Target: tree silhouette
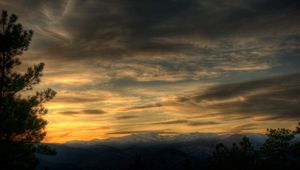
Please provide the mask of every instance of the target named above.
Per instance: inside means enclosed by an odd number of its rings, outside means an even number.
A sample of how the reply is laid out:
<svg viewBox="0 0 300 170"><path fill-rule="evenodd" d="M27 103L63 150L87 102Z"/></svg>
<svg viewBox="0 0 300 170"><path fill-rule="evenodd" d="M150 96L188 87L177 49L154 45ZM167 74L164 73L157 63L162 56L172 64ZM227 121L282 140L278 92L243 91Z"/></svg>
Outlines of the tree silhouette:
<svg viewBox="0 0 300 170"><path fill-rule="evenodd" d="M256 149L253 147L248 137L244 137L238 146L234 143L231 148L229 148L222 144L218 144L213 154L209 160L209 168L213 170L218 169L245 170L256 169L263 170L267 169L272 170L282 170L280 169L291 170L300 169L300 142L296 142L294 139L296 134L300 133L299 129L300 123L299 124L295 131L283 128L273 129L268 129L266 134L268 138L265 142L260 148Z"/></svg>
<svg viewBox="0 0 300 170"><path fill-rule="evenodd" d="M23 93L32 90L34 85L39 84L44 65L43 63L29 67L25 73L20 73L16 71L15 67L21 64L18 56L28 49L33 33L33 31L24 30L21 24L17 23L17 16L13 14L9 16L6 11L3 11L0 20L0 159L0 169L34 169L37 163L35 156L35 153L53 154L55 150L51 150L48 146L41 145L40 142L46 136L45 127L47 123L41 116L47 114L47 110L42 104L52 99L56 94L53 90L49 89L39 92L37 92L33 95L26 95Z"/></svg>
<svg viewBox="0 0 300 170"><path fill-rule="evenodd" d="M280 128L277 129L267 129L267 134L268 138L261 148L260 149L260 150L262 158L262 167L269 167L275 170L276 169L294 169L295 164L294 160L295 158L291 151L293 150L292 148L294 147L295 143L293 143L295 136L294 132L288 129Z"/></svg>
<svg viewBox="0 0 300 170"><path fill-rule="evenodd" d="M247 170L248 169L253 169L255 163L256 155L257 154L254 149L248 137L243 137L242 141L241 141L238 146L236 143L233 143L231 148L229 148L223 144L221 143L216 146L216 150L213 152L213 156L210 158L209 163L209 169L215 170L226 169L238 170L243 169Z"/></svg>

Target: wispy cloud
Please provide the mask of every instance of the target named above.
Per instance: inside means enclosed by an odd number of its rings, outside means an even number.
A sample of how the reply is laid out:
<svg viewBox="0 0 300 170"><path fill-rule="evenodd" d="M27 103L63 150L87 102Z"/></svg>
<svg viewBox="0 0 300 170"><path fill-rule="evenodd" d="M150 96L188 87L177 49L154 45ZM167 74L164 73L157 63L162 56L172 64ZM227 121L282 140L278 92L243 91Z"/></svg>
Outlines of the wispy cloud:
<svg viewBox="0 0 300 170"><path fill-rule="evenodd" d="M214 125L221 124L221 123L210 121L203 121L187 120L170 120L172 121L167 121L154 123L154 124L161 125L169 125L184 124L190 126L201 126Z"/></svg>
<svg viewBox="0 0 300 170"><path fill-rule="evenodd" d="M140 106L136 106L125 109L128 110L132 110L143 109L154 108L161 107L164 105L160 103L155 103L153 104L144 105Z"/></svg>
<svg viewBox="0 0 300 170"><path fill-rule="evenodd" d="M133 119L138 117L139 116L131 115L124 115L120 116L117 116L116 119L121 120Z"/></svg>
<svg viewBox="0 0 300 170"><path fill-rule="evenodd" d="M214 86L199 94L178 98L178 102L183 103L193 103L195 107L204 107L215 110L216 113L221 115L232 114L247 116L270 116L274 118L291 119L299 119L300 115L298 114L300 111L298 106L300 102L299 94L300 90L300 74L298 73L279 76L269 78L235 83Z"/></svg>
<svg viewBox="0 0 300 170"><path fill-rule="evenodd" d="M105 111L97 109L85 109L87 110L73 111L63 111L58 113L65 115L71 115L69 116L80 114L93 115L97 115L106 113Z"/></svg>
<svg viewBox="0 0 300 170"><path fill-rule="evenodd" d="M75 136L86 139L92 137L83 130L79 131L79 124L84 122L96 129L105 126L112 127L104 133L99 132L99 136L105 137L106 132L114 133L137 132L156 130L160 131L171 125L175 132L212 131L238 131L247 119L251 123L277 121L294 121L299 118L299 95L300 29L300 2L293 0L231 0L227 1L209 0L118 0L107 1L57 0L46 1L31 0L1 0L0 7L18 15L25 28L34 30L35 34L29 50L22 57L23 64L27 67L37 62L46 62L43 80L37 90L47 87L55 89L59 94L49 105L49 116L48 135L55 134L66 125L58 122L63 117L69 120L73 130L78 128L78 133L69 135L68 140ZM248 128L265 128L249 124ZM237 129L227 129L228 124Z"/></svg>

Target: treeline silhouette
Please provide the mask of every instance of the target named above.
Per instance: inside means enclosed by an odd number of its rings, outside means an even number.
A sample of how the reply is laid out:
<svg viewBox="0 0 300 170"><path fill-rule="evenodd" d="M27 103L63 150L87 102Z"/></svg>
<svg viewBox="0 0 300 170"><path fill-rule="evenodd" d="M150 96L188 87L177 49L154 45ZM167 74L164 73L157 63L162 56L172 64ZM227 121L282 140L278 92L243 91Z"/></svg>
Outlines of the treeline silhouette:
<svg viewBox="0 0 300 170"><path fill-rule="evenodd" d="M46 135L45 128L47 121L40 116L47 114L47 109L42 104L50 100L55 96L55 92L53 90L49 89L27 96L23 93L33 89L33 86L38 84L44 67L43 63L29 67L25 73L21 73L16 70L16 66L20 66L21 62L18 57L25 51L28 49L33 33L33 31L24 30L22 25L17 22L17 16L13 14L9 16L6 11L3 11L0 19L0 169L3 170L9 169L14 170L24 169L22 170L35 169L37 162L35 155L35 153L53 154L56 152L45 145L40 144Z"/></svg>
<svg viewBox="0 0 300 170"><path fill-rule="evenodd" d="M198 170L202 169L217 170L296 170L300 169L300 142L295 140L295 136L300 133L300 122L294 131L285 128L271 129L267 129L267 138L263 145L257 148L253 145L249 138L245 136L242 139L238 144L234 143L229 147L222 143L218 144L215 149L215 150L209 158L208 161L208 166L204 165L200 165L194 162L193 165L191 164L192 160L187 159L178 167L175 169L190 170ZM128 169L135 170L150 170L151 165L147 160L143 160L142 156L139 156L136 160Z"/></svg>
<svg viewBox="0 0 300 170"><path fill-rule="evenodd" d="M233 143L231 147L228 147L223 144L218 144L212 156L209 160L209 169L212 170L230 169L233 170L267 170L295 170L300 169L300 141L297 142L294 140L296 135L300 133L300 122L299 125L294 131L287 129L283 128L273 129L267 129L267 135L268 137L264 144L259 148L256 149L247 137L244 137L239 144Z"/></svg>

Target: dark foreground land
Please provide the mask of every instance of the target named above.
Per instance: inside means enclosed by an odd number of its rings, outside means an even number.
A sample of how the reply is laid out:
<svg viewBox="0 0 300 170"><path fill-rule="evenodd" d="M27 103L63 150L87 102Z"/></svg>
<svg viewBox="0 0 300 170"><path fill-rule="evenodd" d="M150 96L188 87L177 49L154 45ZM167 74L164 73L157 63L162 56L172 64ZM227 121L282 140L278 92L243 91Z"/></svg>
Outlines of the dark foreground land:
<svg viewBox="0 0 300 170"><path fill-rule="evenodd" d="M96 140L88 142L75 141L64 144L51 144L50 146L56 149L58 155L54 156L50 156L38 155L40 163L37 169L69 170L132 170L136 169L155 170L163 170L167 169L174 170L179 170L208 169L208 159L212 154L217 144L222 143L229 146L234 142L242 141L243 135L221 135L194 133L196 134L183 135L172 137L165 137L155 134L145 134L133 135L121 138L106 140ZM259 147L263 144L267 137L265 135L253 134L246 134L250 139L254 147Z"/></svg>

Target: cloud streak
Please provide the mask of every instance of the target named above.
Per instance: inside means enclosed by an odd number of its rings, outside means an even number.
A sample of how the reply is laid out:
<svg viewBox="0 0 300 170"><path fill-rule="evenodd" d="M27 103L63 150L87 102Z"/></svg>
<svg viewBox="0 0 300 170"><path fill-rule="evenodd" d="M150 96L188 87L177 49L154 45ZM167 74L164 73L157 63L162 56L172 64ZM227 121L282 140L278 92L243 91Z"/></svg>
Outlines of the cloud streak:
<svg viewBox="0 0 300 170"><path fill-rule="evenodd" d="M87 110L73 111L63 111L58 113L65 115L72 116L80 114L87 115L99 115L107 113L108 112L102 111L104 110L94 109L85 109Z"/></svg>
<svg viewBox="0 0 300 170"><path fill-rule="evenodd" d="M290 119L296 120L300 118L300 112L299 108L300 100L299 96L300 88L300 73L293 73L295 74L284 75L263 79L227 84L214 86L197 95L178 98L177 102L184 103L192 103L198 107L204 106L216 110L217 114L223 115L230 114L238 114L246 116L268 116L273 118Z"/></svg>
<svg viewBox="0 0 300 170"><path fill-rule="evenodd" d="M199 121L183 120L170 120L172 121L167 121L155 123L153 124L160 125L173 125L182 124L190 126L202 126L213 125L217 125L221 123L210 121Z"/></svg>

